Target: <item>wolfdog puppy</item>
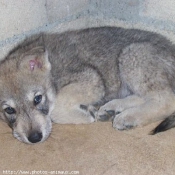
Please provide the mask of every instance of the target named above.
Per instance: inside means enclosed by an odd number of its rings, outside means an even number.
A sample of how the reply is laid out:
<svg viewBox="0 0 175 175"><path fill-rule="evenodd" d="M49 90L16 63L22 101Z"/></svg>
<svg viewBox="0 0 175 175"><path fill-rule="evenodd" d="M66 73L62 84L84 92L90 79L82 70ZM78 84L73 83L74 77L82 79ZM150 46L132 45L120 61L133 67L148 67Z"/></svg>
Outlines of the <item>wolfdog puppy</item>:
<svg viewBox="0 0 175 175"><path fill-rule="evenodd" d="M51 34L43 33L29 37L12 50L0 64L0 117L4 121L12 128L14 137L23 142L31 144L45 141L51 133L52 122L63 124L70 123L70 124L91 123L95 121L102 121L113 120L113 126L115 129L122 130L128 129L164 119L175 112L175 47L172 43L162 36L154 33L132 29L126 29L114 27L101 27L73 31L69 31L59 34Z"/></svg>

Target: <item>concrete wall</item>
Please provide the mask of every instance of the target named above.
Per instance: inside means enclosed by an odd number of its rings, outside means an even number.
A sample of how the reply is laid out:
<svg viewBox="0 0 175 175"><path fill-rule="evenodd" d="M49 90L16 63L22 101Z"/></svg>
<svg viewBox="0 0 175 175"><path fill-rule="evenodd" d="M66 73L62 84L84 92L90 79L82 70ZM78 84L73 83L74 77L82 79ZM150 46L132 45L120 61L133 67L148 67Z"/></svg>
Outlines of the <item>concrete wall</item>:
<svg viewBox="0 0 175 175"><path fill-rule="evenodd" d="M70 29L84 28L86 27L108 25L125 26L148 29L155 31L167 34L174 34L175 28L175 0L106 0L22 0L0 0L0 58L2 58L14 45L27 36L41 31L54 32L59 32Z"/></svg>
<svg viewBox="0 0 175 175"><path fill-rule="evenodd" d="M115 18L121 20L126 21L130 23L141 23L145 24L149 26L153 26L160 29L164 30L168 30L175 31L175 1L173 0L97 0L96 7L97 11L102 13L104 17L104 18L113 19Z"/></svg>

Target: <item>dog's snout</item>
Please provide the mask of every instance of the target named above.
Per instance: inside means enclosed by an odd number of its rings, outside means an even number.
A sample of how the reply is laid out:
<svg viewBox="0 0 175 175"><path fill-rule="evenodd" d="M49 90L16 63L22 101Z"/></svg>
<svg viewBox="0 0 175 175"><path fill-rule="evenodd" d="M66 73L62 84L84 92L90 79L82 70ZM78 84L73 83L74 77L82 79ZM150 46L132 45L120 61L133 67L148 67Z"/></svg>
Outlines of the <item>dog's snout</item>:
<svg viewBox="0 0 175 175"><path fill-rule="evenodd" d="M28 140L32 143L36 143L42 140L42 133L38 132L33 132L29 135Z"/></svg>

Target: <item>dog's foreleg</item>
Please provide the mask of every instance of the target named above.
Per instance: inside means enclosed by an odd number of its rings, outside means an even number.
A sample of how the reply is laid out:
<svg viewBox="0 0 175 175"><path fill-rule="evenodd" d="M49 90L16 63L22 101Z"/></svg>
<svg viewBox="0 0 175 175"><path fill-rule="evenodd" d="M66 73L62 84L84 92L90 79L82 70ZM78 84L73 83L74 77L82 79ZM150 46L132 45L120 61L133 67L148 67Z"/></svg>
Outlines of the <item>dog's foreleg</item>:
<svg viewBox="0 0 175 175"><path fill-rule="evenodd" d="M131 95L133 96L129 96L123 99L115 99L110 101L104 105L100 107L100 109L98 111L97 120L100 121L110 121L114 119L115 115L116 115L127 109L143 104L145 100L142 98L136 95Z"/></svg>
<svg viewBox="0 0 175 175"><path fill-rule="evenodd" d="M164 119L170 115L174 112L175 112L175 96L172 92L164 91L160 91L158 92L154 92L147 94L144 98L143 96L144 101L145 102L139 105L125 110L119 114L115 116L113 123L113 127L120 130L128 129L132 128L136 126L140 126L148 124L152 122L153 122Z"/></svg>
<svg viewBox="0 0 175 175"><path fill-rule="evenodd" d="M108 120L110 115L113 120L113 127L120 130L129 129L134 127L137 126L145 125L152 122L164 119L169 116L174 112L175 112L175 96L173 92L169 91L160 91L158 92L151 92L146 95L142 97L134 95L126 97L127 98L121 99L116 99L111 101L107 103L99 109L98 114L98 120L102 121L104 120Z"/></svg>

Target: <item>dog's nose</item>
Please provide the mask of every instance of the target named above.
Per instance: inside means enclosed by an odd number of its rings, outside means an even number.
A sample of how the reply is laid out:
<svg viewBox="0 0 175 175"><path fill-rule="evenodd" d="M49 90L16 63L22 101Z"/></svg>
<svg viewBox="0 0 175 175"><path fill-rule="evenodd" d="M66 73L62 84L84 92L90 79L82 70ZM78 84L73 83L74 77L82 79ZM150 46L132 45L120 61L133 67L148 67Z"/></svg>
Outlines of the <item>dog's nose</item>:
<svg viewBox="0 0 175 175"><path fill-rule="evenodd" d="M41 141L42 137L42 133L38 132L33 132L29 135L28 140L32 143L37 143L37 142Z"/></svg>

